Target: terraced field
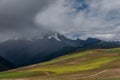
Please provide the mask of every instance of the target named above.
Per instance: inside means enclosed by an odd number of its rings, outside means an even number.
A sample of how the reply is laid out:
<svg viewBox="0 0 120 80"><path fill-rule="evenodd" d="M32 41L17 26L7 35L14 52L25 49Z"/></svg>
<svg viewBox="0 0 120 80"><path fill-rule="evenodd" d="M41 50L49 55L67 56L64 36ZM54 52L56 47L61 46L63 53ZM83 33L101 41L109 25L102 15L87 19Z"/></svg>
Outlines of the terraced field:
<svg viewBox="0 0 120 80"><path fill-rule="evenodd" d="M0 73L0 80L35 80L120 80L120 49L118 48L114 49L103 49L91 50L80 52L78 52L63 56L47 62L42 63L29 66L21 68L8 71Z"/></svg>

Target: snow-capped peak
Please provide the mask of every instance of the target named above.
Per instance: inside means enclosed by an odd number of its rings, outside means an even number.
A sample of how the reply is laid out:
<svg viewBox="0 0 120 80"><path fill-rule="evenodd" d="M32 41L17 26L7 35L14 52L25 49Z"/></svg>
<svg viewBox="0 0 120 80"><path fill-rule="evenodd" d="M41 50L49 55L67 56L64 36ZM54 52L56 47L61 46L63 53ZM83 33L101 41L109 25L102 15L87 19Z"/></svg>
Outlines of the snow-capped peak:
<svg viewBox="0 0 120 80"><path fill-rule="evenodd" d="M48 39L51 39L52 37L53 36L48 36Z"/></svg>
<svg viewBox="0 0 120 80"><path fill-rule="evenodd" d="M50 39L54 38L55 39L58 41L62 41L60 38L60 37L59 33L53 32L55 33L50 33L46 35L45 34L45 38Z"/></svg>
<svg viewBox="0 0 120 80"><path fill-rule="evenodd" d="M58 41L62 41L61 40L58 36L58 33L55 33L51 36L54 38Z"/></svg>

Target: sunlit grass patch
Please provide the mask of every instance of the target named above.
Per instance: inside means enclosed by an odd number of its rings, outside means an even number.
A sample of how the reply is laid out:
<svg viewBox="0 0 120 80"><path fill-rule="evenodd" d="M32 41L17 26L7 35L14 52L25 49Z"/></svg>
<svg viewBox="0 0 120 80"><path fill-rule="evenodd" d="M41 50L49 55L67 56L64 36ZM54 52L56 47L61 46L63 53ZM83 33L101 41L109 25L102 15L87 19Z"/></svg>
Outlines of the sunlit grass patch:
<svg viewBox="0 0 120 80"><path fill-rule="evenodd" d="M15 78L24 77L28 77L33 76L39 74L35 72L28 72L24 71L26 72L1 72L0 74L0 78Z"/></svg>
<svg viewBox="0 0 120 80"><path fill-rule="evenodd" d="M83 62L83 63L70 66L62 66L48 67L42 67L30 70L31 71L49 71L53 72L57 74L61 74L66 73L74 72L86 70L90 70L102 67L103 65L115 60L119 58L113 57L102 57L104 58L100 58L98 59L92 60L85 62Z"/></svg>

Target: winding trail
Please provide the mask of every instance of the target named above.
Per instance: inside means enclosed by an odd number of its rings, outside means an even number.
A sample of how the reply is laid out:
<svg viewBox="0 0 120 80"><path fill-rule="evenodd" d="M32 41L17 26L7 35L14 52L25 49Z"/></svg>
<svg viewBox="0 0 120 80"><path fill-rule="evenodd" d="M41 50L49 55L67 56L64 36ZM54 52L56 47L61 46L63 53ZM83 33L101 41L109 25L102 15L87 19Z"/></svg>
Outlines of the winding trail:
<svg viewBox="0 0 120 80"><path fill-rule="evenodd" d="M103 73L108 71L109 70L104 70L95 74L84 77L80 77L83 78L87 78L99 75Z"/></svg>

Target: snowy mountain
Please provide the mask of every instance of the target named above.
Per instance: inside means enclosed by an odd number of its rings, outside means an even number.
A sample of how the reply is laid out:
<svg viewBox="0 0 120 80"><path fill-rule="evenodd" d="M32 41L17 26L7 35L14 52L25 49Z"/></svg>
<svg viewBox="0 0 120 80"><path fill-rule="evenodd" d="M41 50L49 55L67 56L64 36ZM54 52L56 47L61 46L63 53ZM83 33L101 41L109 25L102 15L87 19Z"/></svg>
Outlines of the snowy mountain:
<svg viewBox="0 0 120 80"><path fill-rule="evenodd" d="M74 40L66 38L65 36L58 33L50 33L48 34L41 37L43 38L32 40L21 39L15 40L11 40L5 41L0 43L0 56L1 56L8 60L14 64L15 64L17 68L18 67L24 66L32 64L49 60L53 59L53 58L67 54L77 50L91 49L98 48L109 48L120 47L120 43L118 42L107 42L97 39L93 38L89 38L86 40L79 40L81 39Z"/></svg>

